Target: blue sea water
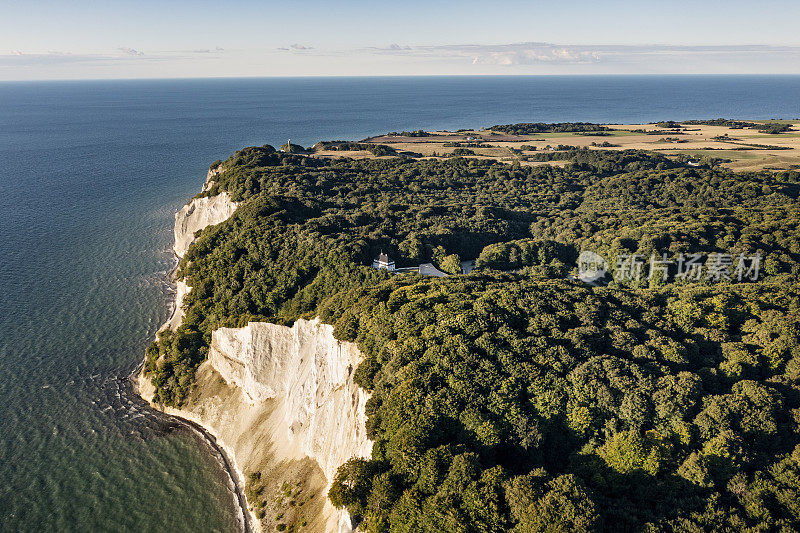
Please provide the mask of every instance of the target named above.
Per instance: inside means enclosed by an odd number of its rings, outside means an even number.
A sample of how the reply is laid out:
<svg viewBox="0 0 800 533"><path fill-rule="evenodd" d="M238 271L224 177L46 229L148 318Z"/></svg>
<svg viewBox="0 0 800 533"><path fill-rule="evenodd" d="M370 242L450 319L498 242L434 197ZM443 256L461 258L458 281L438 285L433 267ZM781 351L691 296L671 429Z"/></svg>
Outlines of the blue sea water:
<svg viewBox="0 0 800 533"><path fill-rule="evenodd" d="M320 140L360 138L389 131L475 127L520 121L577 121L624 123L718 117L751 119L800 118L800 76L688 76L616 77L489 77L238 79L0 83L0 531L229 531L235 529L236 508L224 474L201 439L157 420L125 393L123 378L139 364L143 351L168 313L172 213L201 188L208 164L244 146L291 141L308 146Z"/></svg>

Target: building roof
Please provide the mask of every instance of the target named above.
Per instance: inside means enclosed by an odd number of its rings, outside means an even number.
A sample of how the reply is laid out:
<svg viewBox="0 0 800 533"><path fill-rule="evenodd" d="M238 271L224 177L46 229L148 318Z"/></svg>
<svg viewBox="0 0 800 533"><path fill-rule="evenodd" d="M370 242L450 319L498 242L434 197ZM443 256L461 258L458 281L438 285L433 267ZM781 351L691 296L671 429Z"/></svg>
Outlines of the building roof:
<svg viewBox="0 0 800 533"><path fill-rule="evenodd" d="M382 252L381 252L378 257L378 261L384 263L389 263L390 260L389 259L388 255Z"/></svg>
<svg viewBox="0 0 800 533"><path fill-rule="evenodd" d="M440 277L446 277L449 275L437 269L433 264L429 263L419 264L418 272L423 275L429 276Z"/></svg>

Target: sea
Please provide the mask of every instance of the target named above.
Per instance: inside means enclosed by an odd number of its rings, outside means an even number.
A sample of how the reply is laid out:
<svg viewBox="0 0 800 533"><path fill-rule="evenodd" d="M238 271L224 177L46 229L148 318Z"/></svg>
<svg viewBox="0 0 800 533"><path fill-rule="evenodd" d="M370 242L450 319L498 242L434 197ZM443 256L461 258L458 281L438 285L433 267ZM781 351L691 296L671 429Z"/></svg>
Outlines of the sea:
<svg viewBox="0 0 800 533"><path fill-rule="evenodd" d="M512 122L566 122L633 123L700 118L770 119L800 117L800 76L536 76L532 77L413 77L293 78L16 82L0 83L0 532L99 531L161 532L237 531L237 508L228 477L207 444L194 433L155 415L131 394L125 380L142 360L144 350L169 311L174 290L170 282L173 213L201 188L209 164L245 146L291 142L308 146L320 140L355 140L389 131L472 128Z"/></svg>

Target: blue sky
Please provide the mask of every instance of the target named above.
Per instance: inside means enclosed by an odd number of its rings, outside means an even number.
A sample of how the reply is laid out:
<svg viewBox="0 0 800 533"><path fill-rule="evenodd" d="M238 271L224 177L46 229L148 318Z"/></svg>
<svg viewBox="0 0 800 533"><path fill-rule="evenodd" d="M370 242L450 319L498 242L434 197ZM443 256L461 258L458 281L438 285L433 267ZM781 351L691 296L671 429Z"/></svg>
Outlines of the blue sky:
<svg viewBox="0 0 800 533"><path fill-rule="evenodd" d="M794 1L571 1L436 2L430 1L365 2L137 1L0 1L0 79L42 79L320 75L547 74L764 73L800 73L800 2Z"/></svg>

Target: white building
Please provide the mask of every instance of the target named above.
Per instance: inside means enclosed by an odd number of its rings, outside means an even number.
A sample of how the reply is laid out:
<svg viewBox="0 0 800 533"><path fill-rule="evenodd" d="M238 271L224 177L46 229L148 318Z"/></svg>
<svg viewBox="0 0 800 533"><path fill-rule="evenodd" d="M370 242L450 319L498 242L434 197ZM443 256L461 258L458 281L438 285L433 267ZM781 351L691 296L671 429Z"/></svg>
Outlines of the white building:
<svg viewBox="0 0 800 533"><path fill-rule="evenodd" d="M372 266L376 269L385 269L389 271L395 271L395 262L389 258L387 254L386 254L381 251L379 255L373 262Z"/></svg>

